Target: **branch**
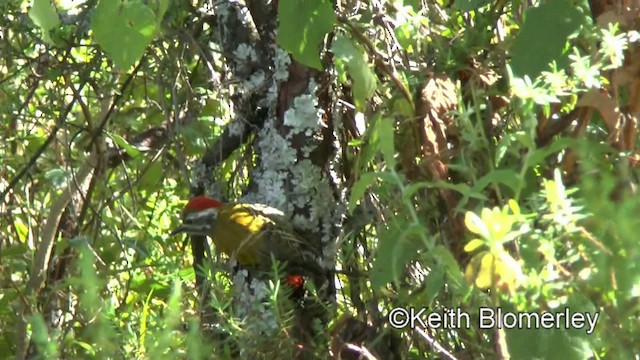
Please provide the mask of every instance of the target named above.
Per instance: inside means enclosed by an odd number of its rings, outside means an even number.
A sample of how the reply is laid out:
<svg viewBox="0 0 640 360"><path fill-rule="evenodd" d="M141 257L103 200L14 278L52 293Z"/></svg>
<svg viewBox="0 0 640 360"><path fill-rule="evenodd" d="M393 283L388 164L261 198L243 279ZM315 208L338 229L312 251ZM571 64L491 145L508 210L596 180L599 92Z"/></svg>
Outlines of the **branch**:
<svg viewBox="0 0 640 360"><path fill-rule="evenodd" d="M212 168L218 165L228 158L235 150L239 148L250 135L252 127L245 124L238 124L241 120L237 119L226 126L220 138L211 146L206 150L204 155L200 161L208 168ZM242 132L240 133L236 130L232 130L233 128L238 126L242 126Z"/></svg>
<svg viewBox="0 0 640 360"><path fill-rule="evenodd" d="M75 104L75 97L67 106L58 118L50 134L42 145L38 149L28 162L10 182L8 186L0 193L0 199L4 199L7 194L16 186L23 176L27 174L31 167L35 165L37 161L44 152L52 143L61 127L62 124ZM81 89L84 85L84 82L81 86Z"/></svg>

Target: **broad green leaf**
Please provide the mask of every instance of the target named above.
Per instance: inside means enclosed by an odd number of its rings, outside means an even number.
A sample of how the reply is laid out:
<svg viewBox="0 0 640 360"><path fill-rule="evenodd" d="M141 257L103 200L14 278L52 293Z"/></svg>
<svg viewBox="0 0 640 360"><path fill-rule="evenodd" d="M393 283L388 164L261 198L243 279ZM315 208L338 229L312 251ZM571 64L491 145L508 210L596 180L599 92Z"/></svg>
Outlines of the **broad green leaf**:
<svg viewBox="0 0 640 360"><path fill-rule="evenodd" d="M428 182L416 182L410 184L406 187L404 192L402 194L403 200L407 200L414 196L415 193L421 190L426 188L427 189L432 187L432 183Z"/></svg>
<svg viewBox="0 0 640 360"><path fill-rule="evenodd" d="M514 151L514 147L512 147L512 143L513 141L512 136L503 136L498 142L495 153L495 158L494 163L495 161L496 166L499 166L501 161L505 156L508 150Z"/></svg>
<svg viewBox="0 0 640 360"><path fill-rule="evenodd" d="M373 93L377 86L376 76L371 69L365 56L353 43L351 40L340 34L335 40L332 49L336 57L336 63L345 65L344 67L353 80L353 92L356 109L361 110L365 109L366 105L366 101Z"/></svg>
<svg viewBox="0 0 640 360"><path fill-rule="evenodd" d="M336 19L331 2L327 0L280 0L278 4L278 9L279 25L277 37L277 43L284 49L291 53L296 60L305 65L311 67L321 70L322 66L320 60L320 48L324 38L333 29Z"/></svg>
<svg viewBox="0 0 640 360"><path fill-rule="evenodd" d="M526 11L524 24L516 37L510 52L512 59L510 64L515 76L520 77L527 75L533 79L542 72L549 69L549 64L554 61L558 64L558 69L562 69L568 66L568 55L563 53L569 36L578 30L585 16L577 7L571 5L570 1L558 0L547 2L538 7L533 7Z"/></svg>
<svg viewBox="0 0 640 360"><path fill-rule="evenodd" d="M552 359L579 360L592 358L593 354L589 347L589 342L586 337L575 334L563 328L557 329L553 328L549 329L530 329L514 328L512 329L506 329L506 335L508 347L511 357L515 359L531 360L536 359Z"/></svg>
<svg viewBox="0 0 640 360"><path fill-rule="evenodd" d="M162 183L163 178L164 180L164 168L161 163L156 161L150 165L145 173L141 177L139 185L141 189L144 189L150 192L154 192L158 190L158 188Z"/></svg>
<svg viewBox="0 0 640 360"><path fill-rule="evenodd" d="M111 134L110 137L115 141L118 146L126 151L132 158L136 158L140 155L140 151L133 146L128 143L124 138L119 135L115 134Z"/></svg>
<svg viewBox="0 0 640 360"><path fill-rule="evenodd" d="M467 287L464 277L459 264L452 254L450 250L446 247L442 245L437 245L430 251L430 255L435 259L437 259L438 263L442 265L446 271L447 279L449 281L449 285L453 285L455 289L462 290L463 287Z"/></svg>
<svg viewBox="0 0 640 360"><path fill-rule="evenodd" d="M119 68L126 70L141 58L146 48L154 38L158 29L158 22L155 14L149 7L140 2L120 2L101 0L94 12L92 22L92 27L96 41L105 51Z"/></svg>
<svg viewBox="0 0 640 360"><path fill-rule="evenodd" d="M396 280L403 274L403 270L406 265L417 256L418 250L424 247L424 246L417 236L426 230L418 224L407 224L398 218L394 218L389 222L388 227L383 228L379 227L379 242L376 256L371 271L371 281L373 289L377 290Z"/></svg>
<svg viewBox="0 0 640 360"><path fill-rule="evenodd" d="M403 198L409 198L415 194L418 191L425 188L442 189L449 189L461 193L468 202L468 198L472 198L480 200L486 200L486 197L481 193L473 192L471 188L466 184L461 183L459 184L454 184L447 182L442 181L434 182L423 181L423 182L412 183L407 186L403 194Z"/></svg>
<svg viewBox="0 0 640 360"><path fill-rule="evenodd" d="M33 5L29 13L30 19L41 29L43 40L51 45L53 42L50 36L49 32L61 22L50 0L34 0Z"/></svg>
<svg viewBox="0 0 640 360"><path fill-rule="evenodd" d="M423 7L422 6L422 1L418 0L406 0L402 2L405 6L409 6L416 12L420 11Z"/></svg>

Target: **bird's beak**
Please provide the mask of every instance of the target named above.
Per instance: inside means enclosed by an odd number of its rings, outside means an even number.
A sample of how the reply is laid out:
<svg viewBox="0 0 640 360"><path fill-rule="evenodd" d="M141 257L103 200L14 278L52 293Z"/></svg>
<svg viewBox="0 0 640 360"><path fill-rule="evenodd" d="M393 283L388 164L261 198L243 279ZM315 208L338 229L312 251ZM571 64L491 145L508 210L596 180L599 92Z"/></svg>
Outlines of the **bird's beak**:
<svg viewBox="0 0 640 360"><path fill-rule="evenodd" d="M187 231L187 226L184 225L186 224L182 224L176 228L171 232L170 236L174 236L182 233L186 233Z"/></svg>

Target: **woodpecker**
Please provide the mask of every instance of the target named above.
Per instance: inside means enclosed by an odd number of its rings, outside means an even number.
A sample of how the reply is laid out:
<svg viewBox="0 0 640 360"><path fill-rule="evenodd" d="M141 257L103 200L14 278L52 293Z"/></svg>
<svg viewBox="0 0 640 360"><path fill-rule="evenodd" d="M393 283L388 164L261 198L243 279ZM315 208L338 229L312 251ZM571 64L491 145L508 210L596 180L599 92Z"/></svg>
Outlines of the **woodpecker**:
<svg viewBox="0 0 640 360"><path fill-rule="evenodd" d="M282 211L262 204L243 203L225 204L206 196L198 196L191 199L185 206L182 216L183 223L175 229L171 235L186 233L192 235L201 235L210 237L215 245L215 249L227 255L243 267L259 269L266 272L272 270L272 259L284 264L286 273L285 281L295 289L303 285L303 276L317 277L324 272L317 261L316 254L305 240L294 228Z"/></svg>

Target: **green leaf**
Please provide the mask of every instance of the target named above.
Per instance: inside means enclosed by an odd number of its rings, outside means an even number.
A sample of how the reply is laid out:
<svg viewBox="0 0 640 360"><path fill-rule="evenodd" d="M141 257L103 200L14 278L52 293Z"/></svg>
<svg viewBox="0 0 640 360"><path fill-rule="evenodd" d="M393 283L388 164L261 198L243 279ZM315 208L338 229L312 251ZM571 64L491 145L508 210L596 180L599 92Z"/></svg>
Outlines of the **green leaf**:
<svg viewBox="0 0 640 360"><path fill-rule="evenodd" d="M563 320L559 329L506 329L508 347L512 358L521 359L544 359L548 358L573 359L587 359L593 356L589 343L595 334L587 334L588 326L581 328L565 328ZM591 301L582 294L577 293L568 297L565 306L561 306L551 312L565 313L565 309L570 309L570 314L577 313L589 314L593 316L598 310ZM602 312L594 330L598 332L598 326L602 320ZM511 312L516 311L508 305L503 310ZM528 309L527 312L534 312L536 309Z"/></svg>
<svg viewBox="0 0 640 360"><path fill-rule="evenodd" d="M446 281L444 268L441 266L437 266L430 271L428 275L424 284L425 286L425 292L427 295L427 300L424 306L431 306L433 302L443 290Z"/></svg>
<svg viewBox="0 0 640 360"><path fill-rule="evenodd" d="M376 179L377 178L375 173L364 173L355 183L351 188L351 190L348 205L348 211L351 215L356 207L358 202L362 199L367 190Z"/></svg>
<svg viewBox="0 0 640 360"><path fill-rule="evenodd" d="M411 103L404 97L396 97L393 102L393 110L394 114L396 114L407 117L413 117L415 114L415 110ZM405 85L407 85L406 83L405 81Z"/></svg>
<svg viewBox="0 0 640 360"><path fill-rule="evenodd" d="M457 1L455 2L455 6L458 10L463 11L475 11L485 6L491 2L490 0L465 0L461 1Z"/></svg>
<svg viewBox="0 0 640 360"><path fill-rule="evenodd" d="M156 13L157 11L156 19L157 17L158 22L160 22L166 13L168 9L170 4L170 0L160 0L156 2L158 7Z"/></svg>
<svg viewBox="0 0 640 360"><path fill-rule="evenodd" d="M153 192L157 191L162 184L162 180L164 179L164 169L163 165L159 162L153 162L148 168L146 172L142 176L139 183L140 188L148 191Z"/></svg>
<svg viewBox="0 0 640 360"><path fill-rule="evenodd" d="M563 53L569 36L578 30L585 17L576 6L572 6L569 1L558 0L548 2L538 7L533 7L526 11L524 23L511 48L510 52L512 56L511 67L515 76L520 77L527 75L533 79L542 72L549 69L549 64L554 61L558 64L558 69L562 69L568 66L568 55Z"/></svg>
<svg viewBox="0 0 640 360"><path fill-rule="evenodd" d="M296 60L305 65L311 67L321 70L322 66L320 60L320 47L326 35L333 29L336 19L331 2L327 0L280 0L278 4L279 25L277 37L276 41L281 47L289 52Z"/></svg>
<svg viewBox="0 0 640 360"><path fill-rule="evenodd" d="M149 313L149 305L152 299L153 289L149 293L143 306L140 323L140 332L139 336L140 340L140 348L143 349L145 348L145 341L147 326L147 321Z"/></svg>
<svg viewBox="0 0 640 360"><path fill-rule="evenodd" d="M512 358L519 359L554 359L579 360L592 358L592 353L589 348L588 340L579 336L574 336L564 329L522 329L514 328L512 329L506 329L508 349Z"/></svg>
<svg viewBox="0 0 640 360"><path fill-rule="evenodd" d="M394 124L393 119L389 118L383 118L379 120L377 128L377 137L380 144L380 149L384 159L389 167L389 168L394 169L396 165L395 154L394 135Z"/></svg>
<svg viewBox="0 0 640 360"><path fill-rule="evenodd" d="M413 183L407 186L402 198L407 199L414 195L418 191L424 188L445 189L449 189L458 192L463 195L463 197L456 208L456 212L464 207L470 198L486 201L487 200L486 196L479 192L475 191L466 184L463 183L457 184L441 181L435 182L422 181L422 182Z"/></svg>
<svg viewBox="0 0 640 360"><path fill-rule="evenodd" d="M373 288L377 290L385 286L389 283L394 282L403 274L403 270L407 263L415 258L419 249L423 248L422 242L418 239L418 235L425 232L424 227L415 223L408 225L403 220L396 217L389 222L388 227L385 228L379 227L379 243L376 256L371 271L371 283Z"/></svg>
<svg viewBox="0 0 640 360"><path fill-rule="evenodd" d="M95 355L96 353L96 352L94 348L91 344L81 341L74 341L73 343L84 349L87 353L91 355Z"/></svg>
<svg viewBox="0 0 640 360"><path fill-rule="evenodd" d="M415 182L417 183L412 183L407 186L402 194L403 200L405 201L409 199L417 192L423 189L432 187L432 184L429 182Z"/></svg>
<svg viewBox="0 0 640 360"><path fill-rule="evenodd" d="M534 167L539 164L547 157L553 154L555 154L571 145L571 139L558 139L548 146L543 148L537 149L528 153L525 158L525 162L523 166L526 169Z"/></svg>
<svg viewBox="0 0 640 360"><path fill-rule="evenodd" d="M378 150L382 153L383 157L387 164L391 169L395 168L396 161L395 158L396 151L395 153L394 136L395 138L394 129L394 123L392 118L383 118L378 114L376 114L371 121L372 125L368 130L369 139L370 139L367 150L372 151L376 151Z"/></svg>
<svg viewBox="0 0 640 360"><path fill-rule="evenodd" d="M119 147L123 149L133 158L135 158L140 155L140 151L133 146L128 143L124 138L116 134L111 134L110 136L116 143Z"/></svg>
<svg viewBox="0 0 640 360"><path fill-rule="evenodd" d="M445 270L447 276L448 284L455 287L451 289L455 289L461 291L469 287L464 277L459 264L448 248L442 245L436 245L430 252L430 254Z"/></svg>
<svg viewBox="0 0 640 360"><path fill-rule="evenodd" d="M34 0L33 6L29 12L30 19L41 29L43 40L50 44L54 44L50 36L49 31L55 27L61 22L50 0Z"/></svg>
<svg viewBox="0 0 640 360"><path fill-rule="evenodd" d="M194 267L189 266L179 270L178 275L180 279L186 282L193 281L195 280L195 272L193 268Z"/></svg>
<svg viewBox="0 0 640 360"><path fill-rule="evenodd" d="M30 316L28 320L32 330L32 341L36 346L36 347L43 358L58 358L58 345L56 341L50 341L49 337L48 328L43 317L39 312Z"/></svg>
<svg viewBox="0 0 640 360"><path fill-rule="evenodd" d="M366 101L373 93L377 86L376 76L370 68L365 55L353 44L351 40L342 35L338 35L334 42L332 49L336 57L336 62L344 67L353 80L353 92L356 109L361 110L365 109L366 105Z"/></svg>
<svg viewBox="0 0 640 360"><path fill-rule="evenodd" d="M414 44L413 34L414 30L412 24L407 22L397 27L394 31L399 44L407 53L412 54L415 50L413 46Z"/></svg>
<svg viewBox="0 0 640 360"><path fill-rule="evenodd" d="M8 259L12 257L17 257L25 255L29 251L29 247L26 243L26 236L20 235L20 240L24 242L19 243L3 248L2 253L3 258ZM26 226L20 221L19 224L25 229L22 231L26 231ZM17 217L16 220L19 220ZM20 229L17 230L20 231Z"/></svg>
<svg viewBox="0 0 640 360"><path fill-rule="evenodd" d="M477 181L472 189L472 192L480 193L483 190L490 184L495 183L499 183L503 184L507 186L516 194L521 185L522 180L517 173L513 170L493 170L481 178Z"/></svg>
<svg viewBox="0 0 640 360"><path fill-rule="evenodd" d="M122 69L127 69L140 59L149 43L153 40L158 29L158 22L154 13L151 9L141 2L116 2L105 0L101 0L95 10L92 21L92 27L96 41L109 55L115 65Z"/></svg>

